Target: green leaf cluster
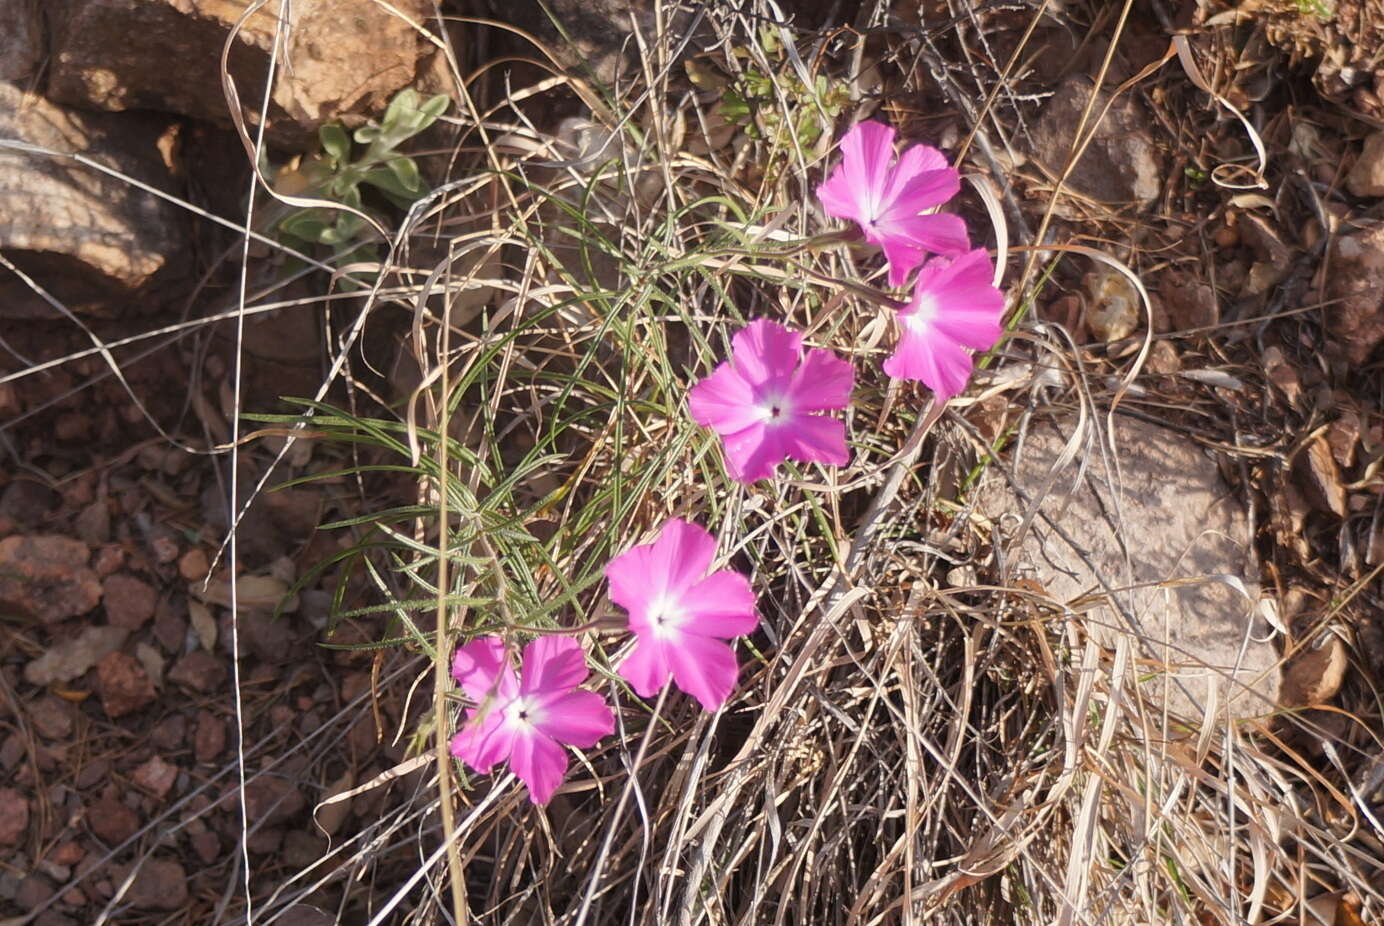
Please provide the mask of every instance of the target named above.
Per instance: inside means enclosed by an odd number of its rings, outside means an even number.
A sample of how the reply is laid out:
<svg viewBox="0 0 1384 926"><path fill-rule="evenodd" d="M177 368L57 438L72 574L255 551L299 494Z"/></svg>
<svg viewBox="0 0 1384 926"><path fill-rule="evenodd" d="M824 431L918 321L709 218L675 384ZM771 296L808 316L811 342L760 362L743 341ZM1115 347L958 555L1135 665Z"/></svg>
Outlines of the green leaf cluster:
<svg viewBox="0 0 1384 926"><path fill-rule="evenodd" d="M746 58L745 69L738 78L726 84L719 107L726 121L744 126L748 135L756 140L785 141L794 136L801 147L812 147L826 133L849 102L849 92L844 83L830 81L825 74L818 73L810 85L805 85L789 61L785 50L772 30L766 30L761 36L761 48L775 59L773 73L766 73L741 49L735 53Z"/></svg>
<svg viewBox="0 0 1384 926"><path fill-rule="evenodd" d="M299 208L281 220L276 227L281 236L302 244L331 246L339 257L351 253L359 256L363 243L357 241L370 225L360 213L370 214L363 200L362 188L369 185L397 208L406 209L429 192L414 159L399 152L398 147L433 124L447 109L451 100L443 93L423 101L414 89L404 89L392 99L380 121L368 123L349 134L339 122L323 125L318 132L323 150L299 167L297 183L307 194L346 206L352 211L322 207Z"/></svg>

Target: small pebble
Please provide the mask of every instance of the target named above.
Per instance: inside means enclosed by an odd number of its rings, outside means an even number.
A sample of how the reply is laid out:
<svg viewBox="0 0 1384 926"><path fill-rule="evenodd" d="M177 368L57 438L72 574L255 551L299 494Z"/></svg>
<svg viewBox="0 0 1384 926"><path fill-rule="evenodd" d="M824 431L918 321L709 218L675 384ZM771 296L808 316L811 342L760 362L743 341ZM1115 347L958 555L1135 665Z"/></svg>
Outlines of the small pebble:
<svg viewBox="0 0 1384 926"><path fill-rule="evenodd" d="M186 552L179 561L179 572L182 578L190 582L202 580L209 572L209 565L206 553L200 547L194 547Z"/></svg>

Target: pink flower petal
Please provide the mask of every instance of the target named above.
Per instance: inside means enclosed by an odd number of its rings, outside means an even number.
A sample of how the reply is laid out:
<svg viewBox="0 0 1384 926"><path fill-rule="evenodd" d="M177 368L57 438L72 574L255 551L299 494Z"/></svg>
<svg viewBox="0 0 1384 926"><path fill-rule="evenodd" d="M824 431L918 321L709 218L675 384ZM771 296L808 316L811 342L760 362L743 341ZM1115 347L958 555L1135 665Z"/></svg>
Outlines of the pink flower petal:
<svg viewBox="0 0 1384 926"><path fill-rule="evenodd" d="M945 203L960 190L959 172L947 164L944 154L925 145L911 145L894 162L893 153L894 130L877 122L864 122L856 126L841 140L842 163L816 191L827 214L857 221L869 242L883 249L889 265L889 285L902 286L911 271L922 263L927 252L955 253L968 248L964 222L956 216L918 214Z"/></svg>
<svg viewBox="0 0 1384 926"><path fill-rule="evenodd" d="M892 220L887 224L881 222L874 237L867 233L867 239L877 239L889 262L889 281L891 286L901 286L907 279L908 273L922 262L927 251L950 255L966 250L969 246L965 223L959 216L943 213Z"/></svg>
<svg viewBox="0 0 1384 926"><path fill-rule="evenodd" d="M858 202L868 205L867 214L876 215L894 156L895 129L885 124L872 120L859 123L852 127L842 139L843 167L847 172L847 178L854 197Z"/></svg>
<svg viewBox="0 0 1384 926"><path fill-rule="evenodd" d="M475 639L457 649L452 662L452 676L460 685L467 696L478 703L492 695L508 701L517 690L517 681L512 667L508 664L503 641L494 635Z"/></svg>
<svg viewBox="0 0 1384 926"><path fill-rule="evenodd" d="M733 337L733 360L738 373L761 394L765 391L778 391L785 388L801 357L801 334L767 319L760 319L752 322Z"/></svg>
<svg viewBox="0 0 1384 926"><path fill-rule="evenodd" d="M669 647L668 658L674 679L680 689L696 698L706 710L713 711L721 707L735 686L738 675L738 667L733 649L729 644L709 637L687 635L678 647Z"/></svg>
<svg viewBox="0 0 1384 926"><path fill-rule="evenodd" d="M851 364L827 350L813 349L805 354L802 364L794 375L790 387L790 403L795 412L810 412L842 409L849 405L854 382L854 372Z"/></svg>
<svg viewBox="0 0 1384 926"><path fill-rule="evenodd" d="M948 399L963 390L970 375L973 363L971 356L959 345L945 337L917 335L905 329L892 356L884 362L883 368L887 375L895 378L920 380L935 392L940 400Z"/></svg>
<svg viewBox="0 0 1384 926"><path fill-rule="evenodd" d="M712 574L686 591L679 599L679 605L690 617L680 628L685 634L702 636L729 638L753 633L758 626L759 617L755 609L755 597L748 579L742 574L729 570L722 570Z"/></svg>
<svg viewBox="0 0 1384 926"><path fill-rule="evenodd" d="M967 251L970 245L967 229L964 220L959 216L947 212L915 216L899 223L897 234L905 238L913 245L941 255L955 255Z"/></svg>
<svg viewBox="0 0 1384 926"><path fill-rule="evenodd" d="M636 619L642 620L650 602L656 593L649 583L651 572L651 545L635 546L616 557L606 566L605 573L610 583L610 598L616 604L630 612L632 625Z"/></svg>
<svg viewBox="0 0 1384 926"><path fill-rule="evenodd" d="M645 627L646 612L651 602L669 593L675 593L691 585L706 573L715 554L715 540L704 528L679 519L670 519L663 527L654 542L634 547L618 556L607 565L605 572L611 584L610 599L630 612L632 629L639 630Z"/></svg>
<svg viewBox="0 0 1384 926"><path fill-rule="evenodd" d="M532 730L515 736L510 757L510 767L519 778L525 782L529 789L532 802L536 804L547 804L561 783L568 766L567 754L561 745L542 733Z"/></svg>
<svg viewBox="0 0 1384 926"><path fill-rule="evenodd" d="M702 425L713 425L722 436L727 470L733 479L747 483L772 476L787 453L787 447L814 443L811 437L796 437L791 430L802 427L816 435L834 428L816 423L805 423L810 412L842 408L849 404L854 375L850 364L821 349L803 353L800 334L774 322L759 319L735 335L735 380L723 374L724 366L693 389L689 402L695 419ZM844 442L840 452L809 454L812 459L837 459L844 453ZM634 592L633 574L629 583L620 578L620 593Z"/></svg>
<svg viewBox="0 0 1384 926"><path fill-rule="evenodd" d="M643 697L651 697L658 693L667 682L670 674L666 645L645 635L638 635L634 649L618 668L617 673L629 683L636 693Z"/></svg>
<svg viewBox="0 0 1384 926"><path fill-rule="evenodd" d="M565 691L582 683L588 677L589 672L584 653L580 645L571 637L556 635L544 635L536 638L525 647L520 690L520 694L528 694Z"/></svg>
<svg viewBox="0 0 1384 926"><path fill-rule="evenodd" d="M923 211L944 204L960 191L960 177L957 171L945 166L941 169L930 169L914 173L904 166L904 162L910 160L908 156L924 146L915 146L907 151L892 175L886 191L882 213L878 218L880 224L913 218Z"/></svg>
<svg viewBox="0 0 1384 926"><path fill-rule="evenodd" d="M863 225L869 222L871 218L865 211L868 205L857 200L846 167L842 163L830 176L827 181L817 187L816 192L825 212L832 217L851 220Z"/></svg>
<svg viewBox="0 0 1384 926"><path fill-rule="evenodd" d="M731 477L737 481L747 484L773 476L778 464L786 457L778 435L779 429L770 429L762 424L758 424L732 435L726 435L723 439L727 469Z"/></svg>
<svg viewBox="0 0 1384 926"><path fill-rule="evenodd" d="M925 313L926 321L914 327L911 334L928 340L941 339L978 350L989 349L1002 333L1001 323L1004 307L1004 296L992 283L994 266L984 249L976 249L952 260L937 257L928 262L918 274L913 297L908 307L900 312L901 321Z"/></svg>
<svg viewBox="0 0 1384 926"><path fill-rule="evenodd" d="M930 286L940 292L955 287L993 286L994 265L987 251L981 247L964 252L950 260L938 260L939 269Z"/></svg>
<svg viewBox="0 0 1384 926"><path fill-rule="evenodd" d="M913 244L898 235L880 236L867 233L866 238L881 247L885 255L888 268L887 282L890 287L898 288L905 284L910 273L926 260L926 250Z"/></svg>
<svg viewBox="0 0 1384 926"><path fill-rule="evenodd" d="M933 321L933 327L939 335L962 345L978 350L986 350L995 344L1002 333L1003 296L991 286L983 289L952 291L947 295L946 310Z"/></svg>
<svg viewBox="0 0 1384 926"><path fill-rule="evenodd" d="M467 721L450 741L450 752L480 774L488 773L495 763L503 760L509 756L514 736L512 727L508 724L501 711L489 711L480 721L475 720L476 712L472 711Z"/></svg>
<svg viewBox="0 0 1384 926"><path fill-rule="evenodd" d="M548 696L537 703L542 717L535 725L539 731L562 743L566 743L582 748L589 748L602 738L614 732L614 716L609 706L599 694L584 690L573 690Z"/></svg>
<svg viewBox="0 0 1384 926"><path fill-rule="evenodd" d="M947 160L944 154L934 147L921 144L914 144L905 149L900 156L894 168L894 176L890 179L903 178L898 182L892 182L886 189L886 195L893 199L897 199L902 182L906 182L908 178L927 172L950 170L956 173ZM959 188L959 174L957 180Z"/></svg>
<svg viewBox="0 0 1384 926"><path fill-rule="evenodd" d="M697 582L708 571L715 556L716 540L708 531L699 525L677 518L666 521L652 546L649 564L650 572L643 580L659 593L676 596Z"/></svg>
<svg viewBox="0 0 1384 926"><path fill-rule="evenodd" d="M778 438L786 456L800 462L826 464L840 466L849 462L849 451L846 440L845 422L836 419L818 416L798 416L788 425L780 428Z"/></svg>
<svg viewBox="0 0 1384 926"><path fill-rule="evenodd" d="M718 434L730 434L747 428L763 418L754 388L729 362L719 365L712 374L695 385L689 392L689 409L694 420L700 425L713 428Z"/></svg>

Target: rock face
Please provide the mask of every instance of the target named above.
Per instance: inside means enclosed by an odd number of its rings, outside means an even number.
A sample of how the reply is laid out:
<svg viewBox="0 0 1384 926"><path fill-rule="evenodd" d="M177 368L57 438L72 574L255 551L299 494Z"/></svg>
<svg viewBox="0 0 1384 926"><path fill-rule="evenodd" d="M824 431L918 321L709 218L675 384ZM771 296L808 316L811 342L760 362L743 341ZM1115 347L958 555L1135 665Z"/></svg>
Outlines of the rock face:
<svg viewBox="0 0 1384 926"><path fill-rule="evenodd" d="M146 114L106 115L66 110L0 81L0 136L57 153L53 155L24 152L0 146L0 250L71 310L80 312L118 306L162 274L176 269L176 256L185 250L184 216L177 208L125 181L80 164L62 155L81 154L138 181L169 191L175 184L158 147L167 122ZM0 318L55 318L56 310L8 272L0 280Z"/></svg>
<svg viewBox="0 0 1384 926"><path fill-rule="evenodd" d="M1331 336L1343 349L1346 359L1353 365L1362 365L1384 337L1384 226L1378 226L1370 231L1339 238L1331 248L1331 269L1326 286L1328 300L1339 300L1329 309L1334 323Z"/></svg>
<svg viewBox="0 0 1384 926"><path fill-rule="evenodd" d="M0 604L35 618L42 623L51 623L87 613L101 600L101 585L94 571L88 567L89 549L79 541L54 534L28 537L16 536L0 540Z"/></svg>
<svg viewBox="0 0 1384 926"><path fill-rule="evenodd" d="M51 54L48 95L57 102L106 110L157 109L227 123L229 110L219 71L223 47L234 31L227 61L249 121L262 98L277 30L278 2L267 3L236 28L248 4L226 0L53 0L49 13ZM271 138L283 145L315 145L317 126L342 116L381 109L390 96L413 80L427 42L414 27L373 0L293 0L283 34L287 42L278 62L269 126ZM416 0L397 0L391 6L421 24L433 6Z"/></svg>
<svg viewBox="0 0 1384 926"><path fill-rule="evenodd" d="M1148 117L1134 100L1123 95L1115 101L1097 127L1093 138L1067 180L1067 186L1085 196L1108 203L1134 202L1142 206L1151 204L1162 188L1161 166L1152 139ZM1048 102L1032 133L1036 157L1054 177L1060 176L1067 159L1081 115L1093 91L1093 83L1079 75L1064 82ZM1108 93L1100 92L1090 119L1097 119L1109 98Z"/></svg>
<svg viewBox="0 0 1384 926"><path fill-rule="evenodd" d="M42 61L42 23L38 0L0 0L0 81L19 81L27 79L36 73Z"/></svg>
<svg viewBox="0 0 1384 926"><path fill-rule="evenodd" d="M653 0L549 0L546 4L527 2L494 4L495 16L534 34L555 52L563 66L579 76L593 75L602 82L610 83L620 75L639 70L634 57L637 47L631 29L637 27L645 38L656 34L658 23ZM690 5L666 4L663 13L669 34L688 37L693 47L709 45L716 39L704 18L699 21ZM812 5L802 0L796 0L788 8L800 21L806 12L800 7ZM692 26L700 24L698 28L689 33Z"/></svg>
<svg viewBox="0 0 1384 926"><path fill-rule="evenodd" d="M1346 186L1354 195L1362 197L1384 197L1384 130L1374 133L1366 138L1361 154L1346 177Z"/></svg>
<svg viewBox="0 0 1384 926"><path fill-rule="evenodd" d="M1022 538L1011 537L1030 505L1015 496L1000 473L993 473L978 497L979 509L999 524L1006 539L1006 581L1034 577L1055 601L1067 604L1111 589L1134 626L1104 599L1091 607L1074 608L1086 631L1103 646L1112 649L1119 637L1134 637L1131 655L1139 661L1140 694L1151 704L1166 704L1172 713L1194 721L1202 719L1214 684L1216 709L1237 720L1263 716L1276 707L1279 685L1278 657L1254 603L1212 576L1233 576L1258 595L1247 518L1223 482L1214 461L1183 436L1152 425L1117 418L1118 479L1093 441L1057 472L1046 494L1042 490L1050 469L1061 456L1072 425L1036 424L1015 454L1015 479L1031 502L1041 497L1040 512ZM1173 580L1188 580L1170 588L1129 586ZM1068 544L1043 519L1048 516L1074 543ZM1083 458L1086 464L1082 481L1077 481Z"/></svg>

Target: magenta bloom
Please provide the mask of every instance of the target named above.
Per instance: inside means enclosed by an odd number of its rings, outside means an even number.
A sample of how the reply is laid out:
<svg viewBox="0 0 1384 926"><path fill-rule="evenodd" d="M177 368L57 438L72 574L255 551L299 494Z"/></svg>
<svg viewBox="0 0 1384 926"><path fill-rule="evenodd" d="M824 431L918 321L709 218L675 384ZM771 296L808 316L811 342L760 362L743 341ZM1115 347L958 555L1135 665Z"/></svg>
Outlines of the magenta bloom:
<svg viewBox="0 0 1384 926"><path fill-rule="evenodd" d="M499 637L477 638L456 650L451 672L466 694L478 704L449 745L452 754L483 775L496 763L507 759L513 772L528 785L533 803L546 804L562 781L569 763L563 743L588 748L614 730L614 716L604 700L594 692L575 689L589 674L582 649L571 637L542 636L525 646L522 677L517 677Z"/></svg>
<svg viewBox="0 0 1384 926"><path fill-rule="evenodd" d="M727 467L733 479L746 483L772 476L783 459L843 465L849 460L844 422L812 413L847 407L853 383L853 367L827 350L813 349L803 353L800 335L772 321L758 319L734 336L732 360L721 364L689 392L691 417L700 425L711 427L723 437Z"/></svg>
<svg viewBox="0 0 1384 926"><path fill-rule="evenodd" d="M716 540L703 528L679 519L668 520L653 543L634 547L614 559L606 568L612 601L629 611L629 625L637 640L634 651L617 670L643 698L655 695L672 676L679 688L696 698L705 709L714 711L725 702L735 684L739 669L732 646L724 640L753 632L758 623L751 586L745 576L728 569L706 575L715 554Z"/></svg>
<svg viewBox="0 0 1384 926"><path fill-rule="evenodd" d="M965 349L986 350L1000 338L1004 301L1002 293L992 284L994 267L985 249L974 249L955 259L933 258L920 271L910 303L898 312L900 335L895 351L882 367L893 378L922 380L943 402L963 390L970 376L974 361Z"/></svg>
<svg viewBox="0 0 1384 926"><path fill-rule="evenodd" d="M894 128L870 120L851 127L840 143L844 158L834 173L816 191L828 215L858 222L868 242L882 248L889 265L888 283L895 288L904 284L910 272L924 261L927 253L956 254L969 246L964 220L951 214L920 215L920 211L943 204L959 191L959 174L936 149L922 145L910 146L894 164Z"/></svg>

